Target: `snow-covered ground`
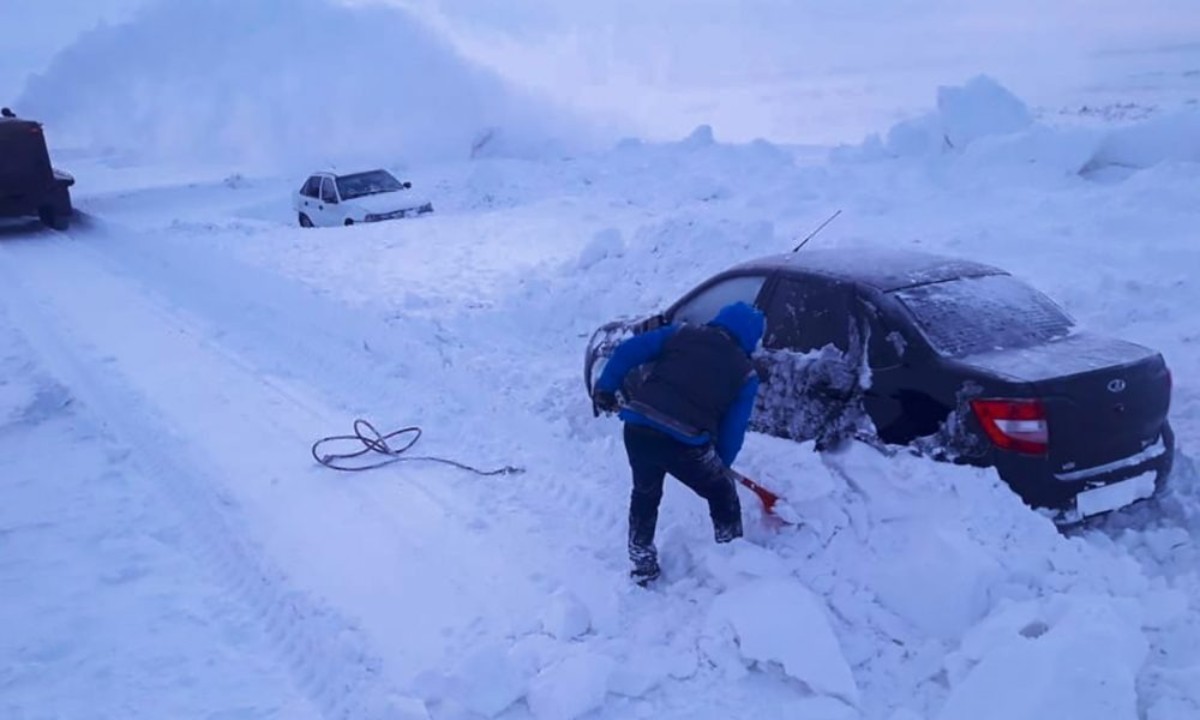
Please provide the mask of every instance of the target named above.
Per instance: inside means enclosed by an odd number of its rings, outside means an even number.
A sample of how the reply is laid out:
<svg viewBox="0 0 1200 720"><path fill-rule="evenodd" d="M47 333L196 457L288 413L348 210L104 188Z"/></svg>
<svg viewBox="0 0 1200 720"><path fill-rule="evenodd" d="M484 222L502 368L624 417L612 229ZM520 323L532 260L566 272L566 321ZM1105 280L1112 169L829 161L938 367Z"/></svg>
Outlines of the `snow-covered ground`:
<svg viewBox="0 0 1200 720"><path fill-rule="evenodd" d="M924 94L925 113L840 146L727 142L704 126L672 142L625 141L598 151L405 163L383 159L433 198L438 212L412 221L302 231L288 204L301 175L209 157L242 141L230 133L169 166L95 144L55 154L76 176L80 221L64 235L19 222L0 226L0 654L0 715L6 718L598 718L753 718L903 720L1082 718L1184 720L1200 716L1200 494L1193 457L1200 446L1200 332L1197 327L1200 204L1200 51L1135 53L1107 82L1031 107L988 78ZM799 526L776 527L746 498L748 539L717 548L702 503L675 483L667 487L659 534L665 578L652 592L628 584L624 546L628 475L616 421L593 419L580 374L587 335L605 320L657 310L710 274L744 258L784 251L836 209L843 213L812 246L923 248L997 264L1043 288L1088 328L1159 348L1174 372L1173 420L1180 452L1171 495L1063 535L988 473L854 447L839 455L752 434L738 467L786 496ZM308 450L316 438L346 432L357 416L388 430L418 423L426 432L416 451L490 468L519 464L522 474L481 477L440 465L411 463L345 476L314 464ZM100 62L148 27L165 32L186 15L157 14L146 27L95 35L60 59L57 71ZM48 109L104 106L50 72L28 96ZM178 124L185 102L137 116L148 127L202 139L212 123ZM455 87L493 98L500 81L473 75L439 54ZM789 79L764 86L767 108L812 102ZM189 68L200 101L220 96L222 85ZM435 136L443 154L465 135L466 122ZM115 104L137 103L138 77L123 80ZM307 137L287 116L274 142ZM854 118L881 117L881 110L844 101ZM86 128L107 145L113 124ZM1126 85L1147 64L1163 73Z"/></svg>

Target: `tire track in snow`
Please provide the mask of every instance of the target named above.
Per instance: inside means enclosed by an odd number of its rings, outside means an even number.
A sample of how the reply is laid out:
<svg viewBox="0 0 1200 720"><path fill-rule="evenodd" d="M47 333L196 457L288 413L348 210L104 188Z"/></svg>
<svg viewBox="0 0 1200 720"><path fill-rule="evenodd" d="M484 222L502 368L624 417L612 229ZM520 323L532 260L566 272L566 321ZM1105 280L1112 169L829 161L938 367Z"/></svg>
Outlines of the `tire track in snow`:
<svg viewBox="0 0 1200 720"><path fill-rule="evenodd" d="M521 432L513 430L508 407L490 407L489 399L478 391L481 378L498 388L521 387L507 363L465 353L457 366L442 353L446 330L441 324L403 318L393 327L367 313L353 311L314 294L308 286L240 262L204 244L200 238L170 238L149 243L120 236L104 222L88 245L117 271L147 283L173 305L185 308L224 330L222 342L253 358L259 366L306 384L330 403L341 401L374 419L396 415L395 398L409 403L397 410L406 418L453 417L454 428L429 427L420 452L451 431L462 437L480 439L495 435L503 446L489 454L487 446L470 460L484 466L513 462L503 445ZM456 482L454 477L420 485L428 496L436 498L447 513L456 513L467 523L479 523L479 516L460 511L464 492L474 496L481 507L523 507L536 514L541 531L551 538L613 536L623 543L626 481L622 476L620 497L614 502L608 488L584 482L578 477L539 471L534 456L528 475ZM538 419L527 434L542 438L547 429ZM276 360L286 355L295 360L284 366ZM437 353L427 352L429 343L440 347ZM441 388L435 396L428 392L431 387ZM519 341L511 352L522 352Z"/></svg>
<svg viewBox="0 0 1200 720"><path fill-rule="evenodd" d="M55 375L96 414L117 441L127 446L131 460L146 477L159 479L166 496L178 506L202 556L229 588L252 610L283 662L287 665L297 686L327 718L369 718L372 704L382 697L379 686L380 662L359 630L331 608L292 588L285 573L263 558L261 549L252 542L230 497L206 481L206 475L193 469L205 463L188 451L184 440L164 432L165 424L143 400L130 404L135 393L91 357L96 351L71 342L46 298L35 300L37 293L13 260L28 250L33 263L50 261L51 272L74 269L57 247L23 247L21 242L10 242L9 247L0 247L0 270L5 278L6 298L19 329ZM74 241L37 236L29 244L59 245ZM78 298L79 303L97 301L98 297Z"/></svg>
<svg viewBox="0 0 1200 720"><path fill-rule="evenodd" d="M288 613L285 608L264 614L283 652L296 660L295 674L335 717L353 715L354 695L376 695L421 671L447 662L475 644L532 631L550 592L567 578L580 576L579 561L595 563L573 549L562 549L540 527L540 519L526 504L502 502L519 495L509 478L458 480L463 477L446 470L426 471L397 483L397 473L414 474L409 468L346 478L312 466L306 448L332 409L285 380L267 377L223 342L233 333L231 327L220 337L204 323L204 307L181 307L142 288L142 277L105 268L109 264L90 244L57 238L1 253L15 276L29 276L48 306L33 323L58 325L46 342L59 359L78 353L69 385L96 386L108 399L101 414L118 413L121 438L151 437L175 433L155 441L151 461L151 475L178 476L179 503L209 508L194 518L218 538L242 538L235 584L246 594L267 571L239 569L272 557L297 580L284 585L280 569L271 602L300 603L300 610ZM349 376L361 379L363 368L356 361L314 348L313 354ZM203 390L176 387L181 377L198 378L212 386ZM83 288L91 308L71 308L69 294ZM308 637L287 640L297 622L313 623ZM220 423L206 426L186 416L223 414ZM328 536L331 549L306 536L296 526L307 522L309 536ZM262 548L246 541L249 528L267 540ZM259 350L269 366L277 357L266 342ZM256 302L252 291L227 293L239 301ZM222 456L246 453L244 462L222 462ZM303 661L312 646L325 661ZM184 361L190 365L186 374L168 367ZM130 409L127 399L140 387L141 397ZM288 543L313 554L297 558ZM185 313L201 310L197 323L188 322ZM167 362L166 368L147 363L157 355ZM343 660L351 668L325 672ZM294 589L316 591L322 602ZM132 384L107 376L125 373ZM354 626L329 608L354 618ZM255 324L238 329L252 334Z"/></svg>

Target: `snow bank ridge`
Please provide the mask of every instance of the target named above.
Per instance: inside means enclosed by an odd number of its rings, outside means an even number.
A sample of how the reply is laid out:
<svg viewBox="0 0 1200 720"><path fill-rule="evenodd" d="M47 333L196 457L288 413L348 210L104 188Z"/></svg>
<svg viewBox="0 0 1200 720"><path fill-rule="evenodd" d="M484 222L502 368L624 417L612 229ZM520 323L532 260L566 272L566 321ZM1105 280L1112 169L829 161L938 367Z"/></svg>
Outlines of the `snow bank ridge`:
<svg viewBox="0 0 1200 720"><path fill-rule="evenodd" d="M1130 125L1113 128L1050 125L1036 120L1027 105L994 79L980 75L962 86L938 88L936 110L923 116L899 122L884 135L873 134L858 146L839 148L834 155L838 160L871 161L889 158L958 158L980 166L1039 165L1058 172L1088 176L1111 169L1137 170L1172 161L1200 162L1200 110L1184 110L1150 117Z"/></svg>

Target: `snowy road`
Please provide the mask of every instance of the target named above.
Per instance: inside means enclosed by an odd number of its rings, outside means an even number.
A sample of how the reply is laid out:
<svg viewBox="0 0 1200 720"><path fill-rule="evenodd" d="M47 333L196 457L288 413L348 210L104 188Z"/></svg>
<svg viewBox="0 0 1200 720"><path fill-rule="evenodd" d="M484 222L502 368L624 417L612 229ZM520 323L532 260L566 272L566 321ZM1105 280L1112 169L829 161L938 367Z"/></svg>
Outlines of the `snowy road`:
<svg viewBox="0 0 1200 720"><path fill-rule="evenodd" d="M401 393L379 373L377 357L395 343L377 341L372 352L357 349L356 318L313 296L302 301L271 284L235 277L187 257L146 268L157 259L110 231L7 241L0 249L8 315L46 363L48 370L137 462L140 473L160 484L204 545L211 546L227 582L274 628L283 658L319 707L336 709L377 679L380 655L387 660L385 682L409 682L421 669L446 665L469 643L530 629L510 626L509 618L536 618L546 595L556 587L540 574L567 561L557 544L521 540L536 535L534 519L511 503L498 532L487 494L460 483L449 496L444 470L409 470L346 478L314 467L306 448L316 437L345 429L349 415L319 397L349 397L385 406Z"/></svg>

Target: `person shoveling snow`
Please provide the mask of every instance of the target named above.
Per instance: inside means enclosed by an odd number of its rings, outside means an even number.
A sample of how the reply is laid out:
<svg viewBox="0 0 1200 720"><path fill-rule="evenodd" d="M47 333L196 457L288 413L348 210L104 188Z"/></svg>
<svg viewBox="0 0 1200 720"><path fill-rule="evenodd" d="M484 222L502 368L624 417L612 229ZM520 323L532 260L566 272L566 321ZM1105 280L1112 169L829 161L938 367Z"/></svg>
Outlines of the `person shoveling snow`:
<svg viewBox="0 0 1200 720"><path fill-rule="evenodd" d="M709 324L701 326L671 324L623 341L614 351L596 385L593 401L597 409L607 413L618 412L624 423L624 441L632 471L628 551L633 566L631 577L642 586L657 578L660 572L654 538L665 475L671 474L708 502L717 543L725 543L742 536L741 508L731 467L742 446L760 382L749 357L764 335L763 313L740 301L724 307ZM616 395L630 370L653 361L652 368L622 408Z"/></svg>

